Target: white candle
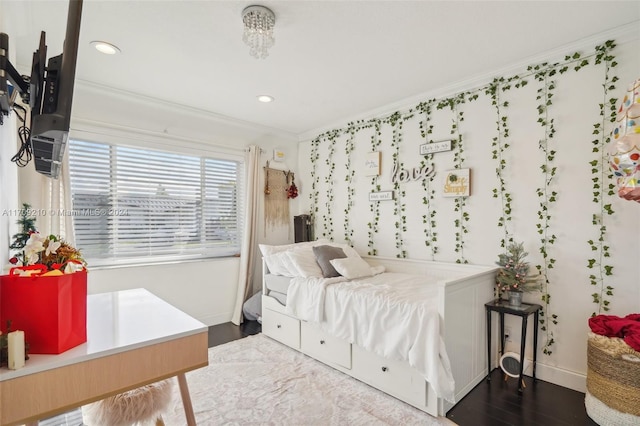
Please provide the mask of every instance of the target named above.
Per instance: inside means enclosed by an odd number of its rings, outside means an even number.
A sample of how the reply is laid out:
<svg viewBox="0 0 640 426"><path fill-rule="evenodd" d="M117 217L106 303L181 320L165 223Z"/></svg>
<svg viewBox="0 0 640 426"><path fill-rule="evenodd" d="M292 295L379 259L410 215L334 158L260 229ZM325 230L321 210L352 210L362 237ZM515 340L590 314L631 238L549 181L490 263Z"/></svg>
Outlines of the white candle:
<svg viewBox="0 0 640 426"><path fill-rule="evenodd" d="M8 341L8 369L19 369L25 365L25 348L24 331L14 331L7 334Z"/></svg>

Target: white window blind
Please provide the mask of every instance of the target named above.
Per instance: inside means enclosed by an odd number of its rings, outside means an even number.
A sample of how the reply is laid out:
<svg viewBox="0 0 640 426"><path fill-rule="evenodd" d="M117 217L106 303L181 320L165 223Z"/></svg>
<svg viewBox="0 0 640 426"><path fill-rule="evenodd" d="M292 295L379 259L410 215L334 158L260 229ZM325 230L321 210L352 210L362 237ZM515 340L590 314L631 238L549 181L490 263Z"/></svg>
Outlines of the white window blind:
<svg viewBox="0 0 640 426"><path fill-rule="evenodd" d="M242 217L243 162L239 161L202 157L75 140L69 142L70 174L76 244L91 266L150 262L235 255L240 252Z"/></svg>

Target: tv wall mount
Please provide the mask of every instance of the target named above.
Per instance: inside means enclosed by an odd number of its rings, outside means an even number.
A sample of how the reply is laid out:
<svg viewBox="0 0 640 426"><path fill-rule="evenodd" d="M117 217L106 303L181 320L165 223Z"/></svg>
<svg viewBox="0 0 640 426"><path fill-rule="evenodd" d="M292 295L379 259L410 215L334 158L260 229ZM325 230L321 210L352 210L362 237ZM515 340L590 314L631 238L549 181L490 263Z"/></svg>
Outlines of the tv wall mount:
<svg viewBox="0 0 640 426"><path fill-rule="evenodd" d="M69 4L63 53L47 60L46 34L41 32L39 46L33 55L31 76L21 76L9 60L9 35L0 32L0 125L5 116L15 109L21 109L25 115L19 118L24 122L18 132L22 142L21 151L11 160L24 167L33 157L36 171L53 178L58 178L65 147L68 137L75 76L83 0L70 0ZM15 102L19 94L23 103L29 105L31 120L27 128L27 110Z"/></svg>

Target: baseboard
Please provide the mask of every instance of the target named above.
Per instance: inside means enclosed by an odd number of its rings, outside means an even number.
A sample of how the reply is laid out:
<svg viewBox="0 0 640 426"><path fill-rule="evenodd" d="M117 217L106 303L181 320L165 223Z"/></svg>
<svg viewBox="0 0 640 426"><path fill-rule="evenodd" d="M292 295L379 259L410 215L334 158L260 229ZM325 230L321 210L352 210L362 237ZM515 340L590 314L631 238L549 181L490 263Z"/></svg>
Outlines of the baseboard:
<svg viewBox="0 0 640 426"><path fill-rule="evenodd" d="M537 364L536 375L538 379L584 393L586 392L586 375L548 365L542 364L538 362Z"/></svg>

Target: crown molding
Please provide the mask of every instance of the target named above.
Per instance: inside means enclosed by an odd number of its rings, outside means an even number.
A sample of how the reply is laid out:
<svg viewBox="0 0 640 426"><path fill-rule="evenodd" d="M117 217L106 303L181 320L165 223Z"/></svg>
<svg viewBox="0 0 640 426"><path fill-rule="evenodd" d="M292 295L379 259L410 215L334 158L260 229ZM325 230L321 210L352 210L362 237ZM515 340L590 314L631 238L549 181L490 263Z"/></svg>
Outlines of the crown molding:
<svg viewBox="0 0 640 426"><path fill-rule="evenodd" d="M265 134L285 138L295 142L298 138L297 135L287 131L242 120L220 114L210 111L136 93L81 79L76 79L76 88L80 88L101 95L119 98L130 101L134 100L144 105L155 108L160 108L168 111L179 112L192 116L200 117L211 122L217 123L241 130L248 131L257 134Z"/></svg>

